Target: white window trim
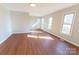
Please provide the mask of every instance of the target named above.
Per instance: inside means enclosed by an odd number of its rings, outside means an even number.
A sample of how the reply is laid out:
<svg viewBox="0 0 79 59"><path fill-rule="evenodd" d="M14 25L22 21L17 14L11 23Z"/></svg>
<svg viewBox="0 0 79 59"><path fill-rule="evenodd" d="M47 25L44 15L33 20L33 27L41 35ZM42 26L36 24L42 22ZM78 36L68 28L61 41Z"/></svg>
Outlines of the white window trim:
<svg viewBox="0 0 79 59"><path fill-rule="evenodd" d="M76 15L76 11L72 12L66 13L63 15L63 20L62 25L60 33L61 31L61 35L62 34L66 35L71 36L72 32L75 19ZM74 14L71 27L70 32L69 34L62 33L63 23L64 25L64 19L65 15L69 15L67 14Z"/></svg>

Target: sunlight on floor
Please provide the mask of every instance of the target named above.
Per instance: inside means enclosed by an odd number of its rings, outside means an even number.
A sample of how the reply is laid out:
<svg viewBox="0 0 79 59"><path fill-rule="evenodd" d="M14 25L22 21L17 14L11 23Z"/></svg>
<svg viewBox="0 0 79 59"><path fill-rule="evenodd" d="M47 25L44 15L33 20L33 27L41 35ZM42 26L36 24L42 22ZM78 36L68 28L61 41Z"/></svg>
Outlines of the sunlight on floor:
<svg viewBox="0 0 79 59"><path fill-rule="evenodd" d="M27 37L34 38L43 39L47 39L54 40L54 39L48 36L43 36L31 35L28 34Z"/></svg>

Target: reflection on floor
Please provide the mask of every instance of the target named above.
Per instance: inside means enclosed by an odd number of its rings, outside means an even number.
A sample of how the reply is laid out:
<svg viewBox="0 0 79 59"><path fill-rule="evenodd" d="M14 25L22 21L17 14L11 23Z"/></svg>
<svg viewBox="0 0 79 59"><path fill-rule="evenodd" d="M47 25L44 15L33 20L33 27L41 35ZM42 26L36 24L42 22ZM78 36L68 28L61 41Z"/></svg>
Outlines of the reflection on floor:
<svg viewBox="0 0 79 59"><path fill-rule="evenodd" d="M39 35L27 34L27 37L32 38L43 39L49 39L53 40L54 39L49 36L43 36Z"/></svg>
<svg viewBox="0 0 79 59"><path fill-rule="evenodd" d="M52 35L51 37L49 34L48 34L40 30L34 30L32 31L27 32L29 33L23 34L14 34L10 37L4 42L1 44L0 45L0 54L2 55L6 54L4 55L58 55L69 54L74 55L75 54L79 54L79 48L67 42L63 41L59 38L57 38L57 37Z"/></svg>

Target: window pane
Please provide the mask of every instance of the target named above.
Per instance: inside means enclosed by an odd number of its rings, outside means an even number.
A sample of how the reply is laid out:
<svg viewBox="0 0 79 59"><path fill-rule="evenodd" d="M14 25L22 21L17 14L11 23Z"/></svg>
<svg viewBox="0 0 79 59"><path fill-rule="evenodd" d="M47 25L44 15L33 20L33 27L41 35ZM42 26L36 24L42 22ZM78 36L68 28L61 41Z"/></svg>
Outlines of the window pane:
<svg viewBox="0 0 79 59"><path fill-rule="evenodd" d="M52 17L49 18L48 29L51 29L52 25L52 21L53 21Z"/></svg>
<svg viewBox="0 0 79 59"><path fill-rule="evenodd" d="M72 24L73 16L75 15L71 14L69 14L65 16L64 23L68 24Z"/></svg>
<svg viewBox="0 0 79 59"><path fill-rule="evenodd" d="M69 34L70 32L71 25L63 25L62 32L65 34Z"/></svg>
<svg viewBox="0 0 79 59"><path fill-rule="evenodd" d="M41 24L42 30L44 27L44 18L42 18L41 21L42 21Z"/></svg>

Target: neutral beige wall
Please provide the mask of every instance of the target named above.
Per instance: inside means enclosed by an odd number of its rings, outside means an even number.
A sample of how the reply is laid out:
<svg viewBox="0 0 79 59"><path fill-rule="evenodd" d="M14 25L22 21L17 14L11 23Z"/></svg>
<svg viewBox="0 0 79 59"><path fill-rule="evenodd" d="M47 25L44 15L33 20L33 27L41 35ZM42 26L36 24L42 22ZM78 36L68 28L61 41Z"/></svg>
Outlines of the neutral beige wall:
<svg viewBox="0 0 79 59"><path fill-rule="evenodd" d="M9 15L9 11L5 9L1 4L0 7L0 43L2 43L11 33L11 24Z"/></svg>
<svg viewBox="0 0 79 59"><path fill-rule="evenodd" d="M10 11L10 15L12 23L12 29L13 33L25 33L29 31L31 29L33 29L41 27L40 26L40 24L36 26L33 28L32 27L32 25L36 23L36 22L39 17L29 16L28 13L20 12L15 11L17 12L14 11Z"/></svg>
<svg viewBox="0 0 79 59"><path fill-rule="evenodd" d="M46 20L45 23L46 26L44 28L44 30L48 31L49 32L50 32L50 33L65 39L66 40L67 40L76 44L79 45L79 5L75 5L77 6L72 6L72 7L61 10L51 14L44 16L45 20ZM71 12L75 12L76 14L74 22L72 31L71 35L66 35L61 33L62 26L64 19L63 21L64 14L71 13ZM48 24L47 22L49 17L51 17L52 15L53 19L52 29L51 30L53 31L50 31L47 29L46 28L46 27Z"/></svg>

